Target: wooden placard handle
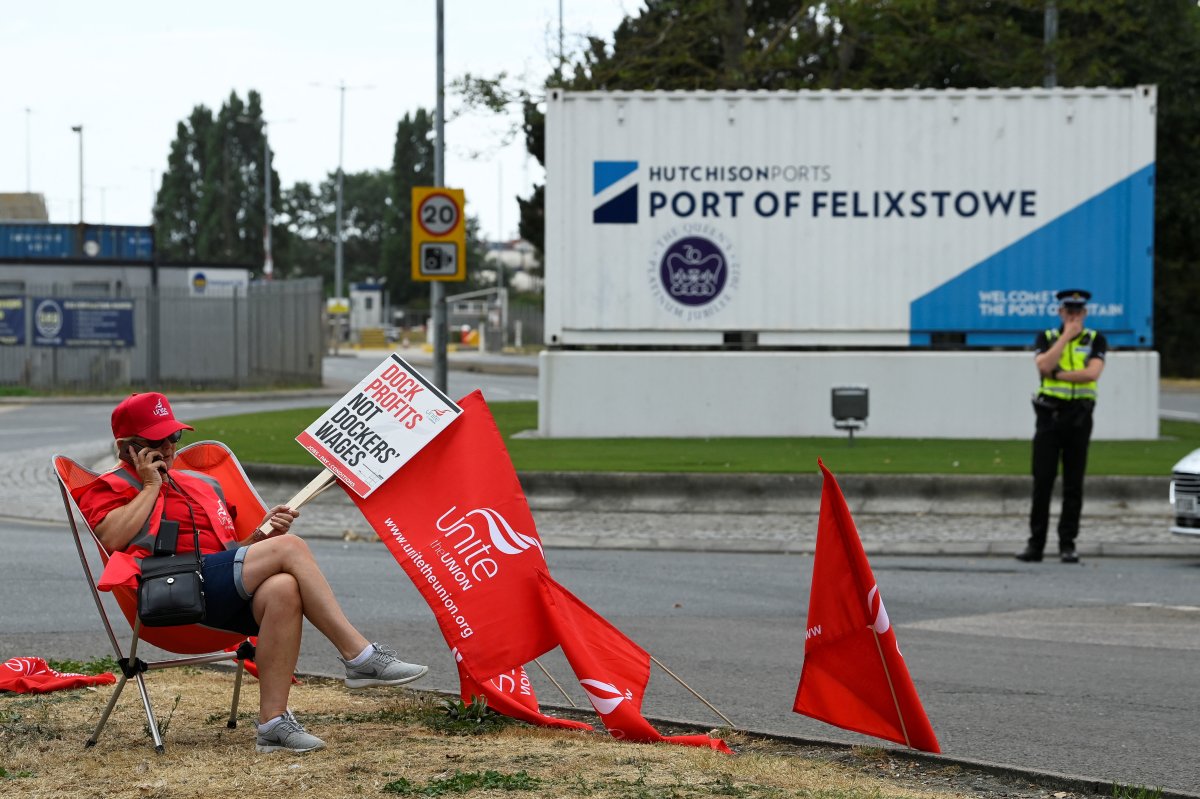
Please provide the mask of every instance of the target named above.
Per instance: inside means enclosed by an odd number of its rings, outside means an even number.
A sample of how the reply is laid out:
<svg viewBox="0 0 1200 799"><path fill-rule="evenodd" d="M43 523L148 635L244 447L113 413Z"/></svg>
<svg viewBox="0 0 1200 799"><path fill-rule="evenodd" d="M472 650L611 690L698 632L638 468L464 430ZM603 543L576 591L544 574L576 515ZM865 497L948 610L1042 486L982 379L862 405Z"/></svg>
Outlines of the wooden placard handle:
<svg viewBox="0 0 1200 799"><path fill-rule="evenodd" d="M286 503L291 509L296 510L313 499L322 492L334 484L336 479L332 472L327 469L324 469ZM273 529L267 519L258 529L259 533L270 534Z"/></svg>

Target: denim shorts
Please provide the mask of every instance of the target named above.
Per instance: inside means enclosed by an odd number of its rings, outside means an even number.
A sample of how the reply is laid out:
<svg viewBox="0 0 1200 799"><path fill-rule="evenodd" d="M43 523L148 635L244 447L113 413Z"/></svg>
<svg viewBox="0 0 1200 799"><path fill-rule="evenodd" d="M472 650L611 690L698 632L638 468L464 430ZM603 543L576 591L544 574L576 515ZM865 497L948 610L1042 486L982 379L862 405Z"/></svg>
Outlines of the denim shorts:
<svg viewBox="0 0 1200 799"><path fill-rule="evenodd" d="M202 556L202 572L204 580L206 615L203 624L209 627L250 635L257 635L260 629L254 619L251 604L251 595L246 592L242 582L241 572L247 547Z"/></svg>

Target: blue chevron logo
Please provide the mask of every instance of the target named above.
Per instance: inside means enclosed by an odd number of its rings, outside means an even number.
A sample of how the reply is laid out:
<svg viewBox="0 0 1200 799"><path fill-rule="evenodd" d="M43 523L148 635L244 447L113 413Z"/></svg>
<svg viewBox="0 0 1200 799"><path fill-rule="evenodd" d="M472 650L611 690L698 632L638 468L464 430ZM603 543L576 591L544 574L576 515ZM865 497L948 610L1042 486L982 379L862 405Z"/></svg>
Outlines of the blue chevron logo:
<svg viewBox="0 0 1200 799"><path fill-rule="evenodd" d="M595 203L593 211L593 223L598 224L636 224L638 220L638 207L636 173L638 168L638 161L595 161L593 167L593 198Z"/></svg>

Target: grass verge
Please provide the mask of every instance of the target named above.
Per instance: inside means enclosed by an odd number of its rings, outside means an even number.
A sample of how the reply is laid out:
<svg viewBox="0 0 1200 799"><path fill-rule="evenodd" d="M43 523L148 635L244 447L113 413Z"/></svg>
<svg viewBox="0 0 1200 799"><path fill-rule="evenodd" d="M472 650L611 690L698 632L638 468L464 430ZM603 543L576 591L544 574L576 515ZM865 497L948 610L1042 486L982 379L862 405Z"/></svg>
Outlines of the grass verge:
<svg viewBox="0 0 1200 799"><path fill-rule="evenodd" d="M27 797L316 796L326 799L393 796L498 795L608 799L690 799L715 795L767 799L932 799L936 797L1044 797L1047 790L1016 782L1001 786L996 778L947 765L899 760L876 748L846 749L791 745L736 733L724 735L738 754L731 756L683 746L620 743L606 734L547 730L513 722L469 734L437 728L445 708L434 695L399 689L347 690L337 681L309 680L292 691L291 707L310 731L327 741L327 749L298 756L283 752L263 755L255 753L253 725L258 698L257 682L244 684L238 729L225 727L232 680L229 670L184 668L148 674L147 685L160 714L179 697L166 738L166 755L155 755L133 687L123 695L96 747L83 748L113 687L38 695L0 694L0 794Z"/></svg>
<svg viewBox="0 0 1200 799"><path fill-rule="evenodd" d="M1031 443L1027 440L884 439L859 436L851 446L846 438L576 439L511 438L516 433L537 428L537 402L505 402L490 406L518 471L581 471L807 473L815 471L818 455L835 473L1026 475L1029 469ZM227 443L242 461L314 466L316 462L293 439L328 407L319 407L206 419L195 423L197 430L189 439L211 438ZM1160 439L1151 441L1093 441L1089 454L1088 475L1137 475L1166 476L1178 460L1200 446L1200 423L1162 421Z"/></svg>

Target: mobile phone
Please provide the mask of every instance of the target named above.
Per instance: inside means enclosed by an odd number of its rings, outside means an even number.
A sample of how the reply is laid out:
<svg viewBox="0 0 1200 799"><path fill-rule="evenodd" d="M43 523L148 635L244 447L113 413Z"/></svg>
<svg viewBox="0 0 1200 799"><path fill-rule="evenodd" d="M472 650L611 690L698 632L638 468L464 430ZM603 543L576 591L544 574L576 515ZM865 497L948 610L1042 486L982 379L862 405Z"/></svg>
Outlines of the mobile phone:
<svg viewBox="0 0 1200 799"><path fill-rule="evenodd" d="M146 448L142 445L131 441L122 448L119 454L119 458L131 466L136 466L133 461L129 452L129 448L132 447L135 454L139 453ZM161 467L164 463L161 455L155 451L157 458L157 465Z"/></svg>
<svg viewBox="0 0 1200 799"><path fill-rule="evenodd" d="M120 447L118 453L119 459L134 466L129 450L132 447L135 453L139 452L144 448L135 442L127 442L124 446Z"/></svg>

